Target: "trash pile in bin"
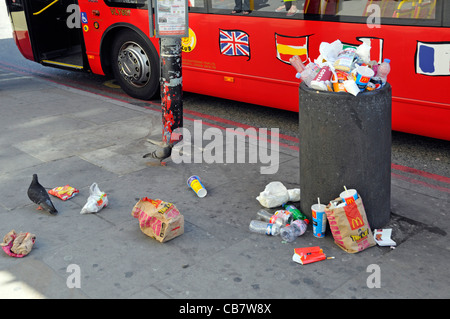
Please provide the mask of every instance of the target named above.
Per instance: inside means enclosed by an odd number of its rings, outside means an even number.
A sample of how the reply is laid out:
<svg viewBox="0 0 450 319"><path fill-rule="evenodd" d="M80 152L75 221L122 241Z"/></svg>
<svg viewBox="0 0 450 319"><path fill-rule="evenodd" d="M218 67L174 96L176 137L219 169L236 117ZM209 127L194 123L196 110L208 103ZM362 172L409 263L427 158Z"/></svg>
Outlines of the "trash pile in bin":
<svg viewBox="0 0 450 319"><path fill-rule="evenodd" d="M320 55L314 62L308 61L304 64L298 55L296 55L290 58L290 62L297 72L296 77L302 80L310 88L322 91L341 92L347 92L355 96L360 92L377 90L381 88L386 84L388 75L390 71L390 59L385 59L380 63L374 60L370 60L370 45L365 42L358 46L343 44L339 39L331 43L321 42L319 49Z"/></svg>

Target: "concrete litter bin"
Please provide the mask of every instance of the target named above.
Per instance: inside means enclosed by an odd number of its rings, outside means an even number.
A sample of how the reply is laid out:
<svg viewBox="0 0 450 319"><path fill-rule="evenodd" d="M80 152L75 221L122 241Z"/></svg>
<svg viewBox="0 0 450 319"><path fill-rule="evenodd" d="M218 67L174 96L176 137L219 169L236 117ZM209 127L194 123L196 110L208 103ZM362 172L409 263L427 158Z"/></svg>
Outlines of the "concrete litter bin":
<svg viewBox="0 0 450 319"><path fill-rule="evenodd" d="M356 189L363 202L371 229L380 228L387 224L390 218L391 166L391 87L388 82L383 88L373 91L360 93L356 96L345 92L330 92L311 89L302 82L300 86L299 99L299 121L300 185L301 195L300 208L306 215L311 216L311 205L317 203L318 196L322 203L328 204L330 200L336 199L345 187Z"/></svg>

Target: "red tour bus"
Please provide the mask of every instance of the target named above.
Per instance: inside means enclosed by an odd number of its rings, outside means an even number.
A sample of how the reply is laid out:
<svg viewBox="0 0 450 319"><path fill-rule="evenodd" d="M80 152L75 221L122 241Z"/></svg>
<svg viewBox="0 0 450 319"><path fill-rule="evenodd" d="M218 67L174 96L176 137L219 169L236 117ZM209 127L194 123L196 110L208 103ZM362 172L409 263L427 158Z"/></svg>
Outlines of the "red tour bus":
<svg viewBox="0 0 450 319"><path fill-rule="evenodd" d="M298 112L299 81L295 77L295 69L289 64L289 58L294 55L313 61L319 56L320 42L332 42L338 39L347 44L361 45L364 41L371 45L371 59L380 62L386 58L391 59L391 72L387 80L392 86L392 129L450 141L450 95L447 90L450 86L450 1L436 0L302 0L291 1L273 0L250 0L250 13L246 10L235 12L235 0L189 0L189 37L182 39L183 90L212 96ZM102 75L113 75L127 94L140 99L153 99L159 94L159 43L157 38L150 37L148 9L148 0L6 0L16 43L24 57L47 66L86 71Z"/></svg>

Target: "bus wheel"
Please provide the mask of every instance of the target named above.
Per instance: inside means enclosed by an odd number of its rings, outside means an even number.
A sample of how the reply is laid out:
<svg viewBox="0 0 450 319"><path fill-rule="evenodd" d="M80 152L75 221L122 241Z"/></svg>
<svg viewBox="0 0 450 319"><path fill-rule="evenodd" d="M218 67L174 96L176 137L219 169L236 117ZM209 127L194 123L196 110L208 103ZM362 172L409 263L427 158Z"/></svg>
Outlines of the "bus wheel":
<svg viewBox="0 0 450 319"><path fill-rule="evenodd" d="M153 45L149 44L140 36L136 33L130 30L124 30L119 33L115 39L112 48L112 66L114 75L123 90L129 95L138 99L149 100L155 97L156 94L159 93L159 60L158 55Z"/></svg>

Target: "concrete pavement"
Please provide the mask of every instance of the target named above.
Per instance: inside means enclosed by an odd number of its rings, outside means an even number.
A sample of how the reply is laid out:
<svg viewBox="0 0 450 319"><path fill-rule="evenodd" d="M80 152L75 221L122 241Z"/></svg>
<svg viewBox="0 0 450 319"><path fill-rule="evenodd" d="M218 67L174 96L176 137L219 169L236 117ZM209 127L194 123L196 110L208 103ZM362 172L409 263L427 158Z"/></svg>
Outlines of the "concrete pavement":
<svg viewBox="0 0 450 319"><path fill-rule="evenodd" d="M292 243L284 243L280 238L251 233L247 227L261 206L256 198L270 181L280 181L288 188L299 187L299 166L298 153L290 142L281 143L277 155L279 166L276 174L261 174L262 163L207 163L204 159L196 163L176 163L169 161L166 167L148 165L149 160L141 158L152 147L145 139L161 132L161 113L157 110L142 108L121 101L78 90L0 66L0 238L12 229L36 234L37 240L31 253L23 258L13 258L0 251L0 298L76 298L225 299L346 298L450 298L450 278L447 264L450 256L448 233L449 178L418 175L411 171L395 171L392 180L392 217L388 227L393 228L393 239L397 241L396 249L375 246L357 254L348 254L335 245L331 233L321 240L313 236L311 227ZM160 243L140 232L138 220L131 216L132 207L142 196L174 203L185 218L185 234L165 243ZM41 184L47 187L70 185L80 190L78 195L67 201L51 197L60 214L53 216L37 210L26 194L33 173L37 173ZM109 205L98 213L81 215L80 211L89 195L89 187L94 181L108 195ZM294 247L320 246L327 255L336 258L302 266L292 261ZM185 182L192 175L200 176L208 191L206 198L198 198ZM214 127L225 136L227 125L209 120L203 122L203 130ZM74 265L80 272L80 288L69 288ZM374 273L370 265L377 265L381 288L369 288ZM185 128L194 133L194 117L190 116L184 123ZM252 141L262 148L261 139Z"/></svg>

